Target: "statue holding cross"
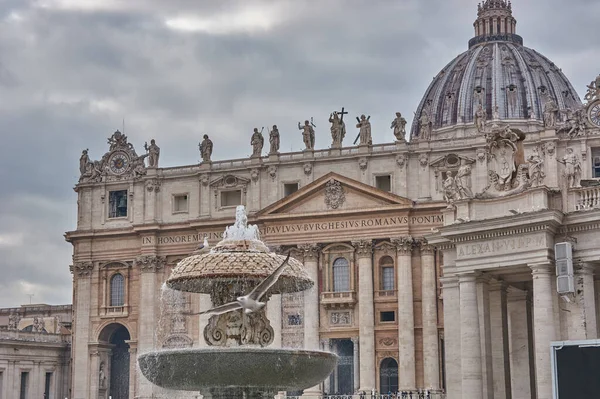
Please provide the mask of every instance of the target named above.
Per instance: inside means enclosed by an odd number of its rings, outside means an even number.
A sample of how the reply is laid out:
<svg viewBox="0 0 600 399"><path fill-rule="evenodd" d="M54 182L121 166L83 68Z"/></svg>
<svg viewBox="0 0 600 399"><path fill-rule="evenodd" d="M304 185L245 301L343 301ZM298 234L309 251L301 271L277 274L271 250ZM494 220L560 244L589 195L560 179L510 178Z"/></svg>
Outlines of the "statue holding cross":
<svg viewBox="0 0 600 399"><path fill-rule="evenodd" d="M331 148L341 148L343 140L345 136L346 132L345 124L343 120L343 115L349 113L344 110L343 106L341 112L335 111L330 114L329 121L332 124L331 127L332 144Z"/></svg>
<svg viewBox="0 0 600 399"><path fill-rule="evenodd" d="M356 118L358 123L355 127L359 128L359 133L354 142L355 145L360 139L359 146L368 145L372 145L371 128L370 120L370 116L366 117L363 113L360 118Z"/></svg>

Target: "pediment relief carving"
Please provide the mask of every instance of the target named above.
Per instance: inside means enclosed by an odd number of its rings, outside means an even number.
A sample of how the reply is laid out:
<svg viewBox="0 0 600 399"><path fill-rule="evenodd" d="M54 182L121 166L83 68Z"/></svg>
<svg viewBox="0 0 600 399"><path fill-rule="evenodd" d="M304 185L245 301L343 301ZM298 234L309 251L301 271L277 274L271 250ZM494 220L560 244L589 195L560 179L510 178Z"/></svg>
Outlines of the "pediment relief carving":
<svg viewBox="0 0 600 399"><path fill-rule="evenodd" d="M99 268L102 269L114 269L131 268L133 264L132 262L114 261L105 261L103 262L99 262Z"/></svg>
<svg viewBox="0 0 600 399"><path fill-rule="evenodd" d="M226 175L213 180L210 183L210 187L215 188L228 188L243 187L247 187L250 182L250 179L238 176L232 175Z"/></svg>
<svg viewBox="0 0 600 399"><path fill-rule="evenodd" d="M299 190L293 194L278 201L260 212L258 216L265 216L279 214L289 214L322 213L336 211L343 211L371 207L398 206L413 207L411 200L390 193L384 192L373 187L341 175L331 172Z"/></svg>

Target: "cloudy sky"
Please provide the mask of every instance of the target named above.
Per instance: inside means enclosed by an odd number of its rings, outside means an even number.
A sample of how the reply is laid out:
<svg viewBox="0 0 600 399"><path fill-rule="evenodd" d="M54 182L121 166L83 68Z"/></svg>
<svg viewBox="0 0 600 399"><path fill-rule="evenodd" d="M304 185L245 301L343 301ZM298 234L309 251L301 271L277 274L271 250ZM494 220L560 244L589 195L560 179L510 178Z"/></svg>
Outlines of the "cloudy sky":
<svg viewBox="0 0 600 399"><path fill-rule="evenodd" d="M300 150L303 144L296 123L313 116L317 129L317 147L328 147L328 114L344 105L352 118L363 113L372 115L374 142L390 142L393 137L389 127L395 111L402 111L410 119L433 76L454 57L465 50L472 35L477 1L469 0L0 0L0 307L17 306L31 301L38 303L62 304L71 302L71 247L63 238L64 232L75 229L76 195L72 189L78 178L78 160L82 149L89 148L91 159L99 159L107 149L106 139L125 121L125 132L140 154L144 142L154 137L161 148L161 167L197 163L200 157L196 146L203 133L211 135L215 144L213 159L240 158L252 153L248 142L253 128L277 124L282 135L282 150ZM513 7L525 45L541 52L561 67L582 96L586 85L600 72L597 29L600 1L594 0L514 0Z"/></svg>

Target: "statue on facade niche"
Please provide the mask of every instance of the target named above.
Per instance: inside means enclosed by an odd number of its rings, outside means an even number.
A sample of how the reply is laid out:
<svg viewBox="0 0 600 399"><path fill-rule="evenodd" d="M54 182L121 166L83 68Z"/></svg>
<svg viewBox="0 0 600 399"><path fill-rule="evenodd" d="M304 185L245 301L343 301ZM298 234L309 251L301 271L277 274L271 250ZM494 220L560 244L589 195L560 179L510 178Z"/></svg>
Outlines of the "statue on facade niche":
<svg viewBox="0 0 600 399"><path fill-rule="evenodd" d="M575 110L568 108L562 112L566 114L566 123L562 130L568 130L567 135L571 138L578 137L584 135L586 124L586 114L583 108L579 108Z"/></svg>
<svg viewBox="0 0 600 399"><path fill-rule="evenodd" d="M447 171L446 178L443 182L443 188L444 198L447 203L451 204L460 198L457 186L456 181L451 171Z"/></svg>
<svg viewBox="0 0 600 399"><path fill-rule="evenodd" d="M88 164L90 163L90 159L88 155L88 149L82 150L82 154L80 158L80 174L83 175L85 174L88 168Z"/></svg>
<svg viewBox="0 0 600 399"><path fill-rule="evenodd" d="M485 125L487 117L486 113L481 103L480 103L475 113L475 124L478 131L479 133L484 132L485 128Z"/></svg>
<svg viewBox="0 0 600 399"><path fill-rule="evenodd" d="M355 145L359 139L359 146L368 145L372 145L371 127L370 120L370 116L366 117L363 113L360 118L356 118L358 123L357 123L356 127L359 128L359 134L357 138L354 142Z"/></svg>
<svg viewBox="0 0 600 399"><path fill-rule="evenodd" d="M199 149L201 154L202 160L203 163L211 162L211 157L213 149L213 143L209 138L209 137L206 133L203 137L203 141L199 144Z"/></svg>
<svg viewBox="0 0 600 399"><path fill-rule="evenodd" d="M279 153L280 143L280 134L278 130L277 125L273 125L273 127L269 135L270 149L269 154L275 154Z"/></svg>
<svg viewBox="0 0 600 399"><path fill-rule="evenodd" d="M470 164L466 159L461 159L461 165L458 170L456 175L455 180L456 185L460 199L465 199L473 197L471 186L471 173L472 169Z"/></svg>
<svg viewBox="0 0 600 399"><path fill-rule="evenodd" d="M144 147L148 154L148 167L150 168L154 168L158 167L158 163L160 154L160 149L156 144L154 139L151 139L151 142L149 147L147 143L144 144Z"/></svg>
<svg viewBox="0 0 600 399"><path fill-rule="evenodd" d="M529 177L532 187L536 187L541 185L545 177L544 166L544 161L542 157L541 157L537 148L534 148L532 154L526 159L529 165L528 172Z"/></svg>
<svg viewBox="0 0 600 399"><path fill-rule="evenodd" d="M99 372L99 387L101 388L105 388L106 386L106 374L104 369L105 367L105 363L103 362L100 363Z"/></svg>
<svg viewBox="0 0 600 399"><path fill-rule="evenodd" d="M581 171L581 164L578 156L574 152L573 148L569 147L566 151L566 153L562 160L556 160L560 163L565 165L564 177L565 176L567 180L567 187L569 188L580 187Z"/></svg>
<svg viewBox="0 0 600 399"><path fill-rule="evenodd" d="M251 137L251 141L250 143L253 149L253 153L252 153L251 157L261 157L262 150L264 145L264 138L262 134L262 128L260 132L259 132L257 128L254 128L253 134Z"/></svg>
<svg viewBox="0 0 600 399"><path fill-rule="evenodd" d="M554 128L556 124L556 117L559 109L554 100L553 100L548 96L546 103L544 105L543 114L544 126L547 128Z"/></svg>
<svg viewBox="0 0 600 399"><path fill-rule="evenodd" d="M342 143L346 133L345 123L343 120L343 113L340 119L340 114L335 110L334 112L330 114L329 121L332 124L330 129L332 138L332 148L338 148L342 147Z"/></svg>
<svg viewBox="0 0 600 399"><path fill-rule="evenodd" d="M317 126L313 123L313 119L311 117L311 121L305 120L304 125L302 125L298 121L298 129L302 131L303 140L305 145L305 150L314 150L315 142L315 133L314 128Z"/></svg>
<svg viewBox="0 0 600 399"><path fill-rule="evenodd" d="M406 119L402 116L400 112L396 112L396 118L392 121L390 129L391 127L392 129L395 137L398 142L405 142L406 129L405 128L407 123Z"/></svg>
<svg viewBox="0 0 600 399"><path fill-rule="evenodd" d="M432 123L427 111L423 111L420 118L419 117L419 121L420 131L419 138L423 140L429 140L431 136L432 128Z"/></svg>

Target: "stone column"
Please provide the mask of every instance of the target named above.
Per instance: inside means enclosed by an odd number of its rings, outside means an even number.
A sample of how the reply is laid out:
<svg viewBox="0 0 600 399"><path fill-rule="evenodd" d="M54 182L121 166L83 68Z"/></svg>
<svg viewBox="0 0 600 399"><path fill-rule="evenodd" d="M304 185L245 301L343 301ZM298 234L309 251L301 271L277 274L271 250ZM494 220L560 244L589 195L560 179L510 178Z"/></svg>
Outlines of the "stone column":
<svg viewBox="0 0 600 399"><path fill-rule="evenodd" d="M320 249L317 245L308 244L299 246L299 249L302 250L304 257L304 266L308 275L314 282L314 286L304 292L304 348L310 350L319 350L319 289L318 284L319 280L318 261ZM320 384L311 388L304 390L304 396L318 396L322 394Z"/></svg>
<svg viewBox="0 0 600 399"><path fill-rule="evenodd" d="M323 393L326 394L324 393L330 394L331 392L331 374L326 377L323 383ZM328 338L324 338L326 339L321 339L321 347L323 351L326 351L330 352L331 350L331 340Z"/></svg>
<svg viewBox="0 0 600 399"><path fill-rule="evenodd" d="M439 364L439 348L438 341L439 337L437 325L437 289L436 274L434 256L434 248L425 241L420 241L421 259L421 266L422 274L421 278L422 312L423 350L424 378L424 388L429 389L436 390L440 389L439 377L440 373Z"/></svg>
<svg viewBox="0 0 600 399"><path fill-rule="evenodd" d="M368 392L376 387L375 376L375 356L374 333L374 311L372 249L372 242L368 240L352 242L356 250L358 273L359 342L360 372L360 390Z"/></svg>
<svg viewBox="0 0 600 399"><path fill-rule="evenodd" d="M354 392L357 392L360 388L359 384L360 380L359 367L360 362L359 353L359 337L355 337L351 339L353 343L353 383Z"/></svg>
<svg viewBox="0 0 600 399"><path fill-rule="evenodd" d="M483 397L487 399L493 399L493 383L492 356L491 333L490 306L489 284L490 278L482 274L478 280L477 288L478 292L478 306L480 329L480 334L482 361L483 389Z"/></svg>
<svg viewBox="0 0 600 399"><path fill-rule="evenodd" d="M552 279L554 275L552 272L552 265L549 263L538 264L530 265L533 276L533 318L534 340L535 365L536 387L538 399L552 399L552 381L550 357L550 343L556 338L553 305L554 297L552 287Z"/></svg>
<svg viewBox="0 0 600 399"><path fill-rule="evenodd" d="M449 271L451 269L444 266L444 273L446 277L441 278L442 286L442 292L444 303L444 336L445 358L446 390L448 399L462 399L462 393L461 354L461 336L460 313L459 279Z"/></svg>
<svg viewBox="0 0 600 399"><path fill-rule="evenodd" d="M477 280L478 276L474 274L459 275L460 303L461 343L461 349L462 399L483 399L483 384L481 350L478 304L477 297Z"/></svg>
<svg viewBox="0 0 600 399"><path fill-rule="evenodd" d="M129 398L142 398L138 391L136 397L136 390L137 382L142 379L145 381L145 378L138 377L143 375L138 371L137 364L137 348L136 343L132 341L128 341L129 346L130 364L130 370L129 393ZM152 395L147 397L149 398L155 397Z"/></svg>
<svg viewBox="0 0 600 399"><path fill-rule="evenodd" d="M88 391L90 384L88 377L89 367L89 363L88 342L95 341L95 337L91 337L89 328L91 315L90 309L92 300L91 279L91 275L93 271L93 264L89 261L84 262L78 262L73 265L72 271L74 278L74 288L75 296L73 306L75 310L76 317L74 321L72 351L73 357L72 378L71 387L72 391L71 395L75 398L84 398L88 396Z"/></svg>
<svg viewBox="0 0 600 399"><path fill-rule="evenodd" d="M413 294L412 267L411 258L414 245L414 241L411 236L406 238L393 239L392 243L396 245L397 251L397 275L398 321L398 334L399 356L398 360L399 376L398 382L400 391L416 389L415 362L414 312Z"/></svg>
<svg viewBox="0 0 600 399"><path fill-rule="evenodd" d="M594 266L589 263L581 263L578 270L576 272L576 278L581 281L581 285L583 289L583 293L580 299L582 303L582 310L585 328L586 339L595 339L598 337L597 332L597 320L596 297L596 293L594 283Z"/></svg>
<svg viewBox="0 0 600 399"><path fill-rule="evenodd" d="M282 348L282 315L281 294L276 295L272 295L267 304L267 317L273 329L274 333L274 340L270 346L273 348Z"/></svg>
<svg viewBox="0 0 600 399"><path fill-rule="evenodd" d="M156 349L157 345L155 333L156 327L158 321L156 307L157 300L158 295L156 282L157 278L156 273L164 268L166 262L166 258L153 255L141 255L136 258L134 267L139 269L140 273L140 281L139 285L140 293L139 301L140 305L139 310L137 345L141 353ZM139 378L136 392L139 397L146 398L152 396L154 389L154 385L144 378ZM134 367L130 375L134 374L136 367ZM130 386L134 385L130 380Z"/></svg>
<svg viewBox="0 0 600 399"><path fill-rule="evenodd" d="M90 372L89 399L95 399L99 398L99 380L98 380L100 360L100 353L98 349L97 345L90 345L89 352L90 363L90 367L89 374ZM107 378L111 375L108 373Z"/></svg>
<svg viewBox="0 0 600 399"><path fill-rule="evenodd" d="M528 293L510 286L507 291L507 301L509 344L509 353L510 373L511 393L512 399L531 399L532 395L530 373L530 347L528 322L529 318L528 313Z"/></svg>
<svg viewBox="0 0 600 399"><path fill-rule="evenodd" d="M509 357L508 334L507 292L505 283L499 282L495 282L490 285L490 290L489 294L490 300L490 322L493 382L493 399L511 399L510 368Z"/></svg>

